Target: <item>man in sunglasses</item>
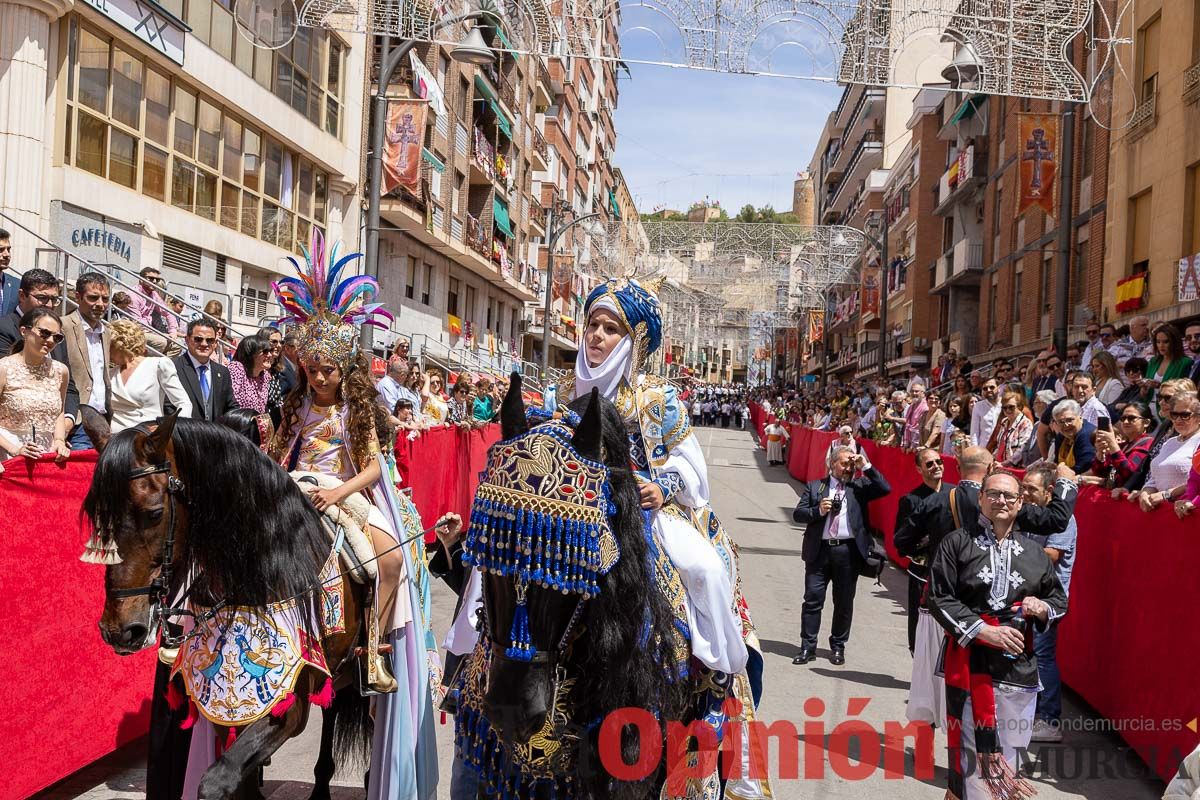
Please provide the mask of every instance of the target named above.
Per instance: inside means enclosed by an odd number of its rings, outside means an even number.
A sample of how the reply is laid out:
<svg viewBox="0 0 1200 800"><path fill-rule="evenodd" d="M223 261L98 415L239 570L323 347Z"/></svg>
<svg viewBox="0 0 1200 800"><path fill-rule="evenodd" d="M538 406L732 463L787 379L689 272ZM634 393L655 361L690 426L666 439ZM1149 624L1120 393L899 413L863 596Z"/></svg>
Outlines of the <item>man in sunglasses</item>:
<svg viewBox="0 0 1200 800"><path fill-rule="evenodd" d="M45 270L36 268L27 271L22 275L17 294L17 307L10 313L0 318L0 354L8 354L14 342L20 339L20 319L27 312L39 306L58 310L62 296L59 282L54 275ZM73 429L78 424L80 397L75 383L69 372L64 412L69 418ZM52 359L67 365L69 370L70 364L65 341L59 341L51 352Z"/></svg>
<svg viewBox="0 0 1200 800"><path fill-rule="evenodd" d="M946 686L949 758L949 796L965 798L1033 796L1033 789L1016 770L1016 759L1030 744L1039 685L1038 660L1033 647L1034 633L1044 632L1067 612L1067 597L1049 556L1041 546L1026 535L1020 513L1031 504L1023 504L1021 486L1013 474L1001 470L985 478L979 490L980 514L943 538L930 562L929 607L932 617L948 634L940 663Z"/></svg>
<svg viewBox="0 0 1200 800"><path fill-rule="evenodd" d="M185 392L192 402L192 418L213 421L239 407L233 395L232 382L228 368L211 360L217 345L217 334L212 322L204 318L199 318L189 322L185 336L186 352L174 358L173 362Z"/></svg>
<svg viewBox="0 0 1200 800"><path fill-rule="evenodd" d="M1195 383L1200 382L1200 320L1189 322L1184 331L1184 345L1186 354L1193 359L1193 365L1187 377Z"/></svg>
<svg viewBox="0 0 1200 800"><path fill-rule="evenodd" d="M1085 370L1089 369L1092 358L1095 353L1105 349L1105 347L1100 337L1101 327L1099 323L1091 322L1085 326L1085 335L1087 339L1087 345L1084 350L1080 362L1080 369Z"/></svg>

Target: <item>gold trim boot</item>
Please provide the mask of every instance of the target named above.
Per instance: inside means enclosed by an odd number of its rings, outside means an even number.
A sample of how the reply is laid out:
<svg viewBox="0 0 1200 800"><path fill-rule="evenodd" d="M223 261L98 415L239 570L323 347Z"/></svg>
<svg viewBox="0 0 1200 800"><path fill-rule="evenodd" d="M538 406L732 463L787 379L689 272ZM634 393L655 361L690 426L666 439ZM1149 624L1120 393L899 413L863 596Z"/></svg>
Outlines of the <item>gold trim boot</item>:
<svg viewBox="0 0 1200 800"><path fill-rule="evenodd" d="M367 648L364 655L366 671L366 687L369 692L384 694L397 692L398 686L386 656L380 652L378 606L373 602L368 609L368 625Z"/></svg>

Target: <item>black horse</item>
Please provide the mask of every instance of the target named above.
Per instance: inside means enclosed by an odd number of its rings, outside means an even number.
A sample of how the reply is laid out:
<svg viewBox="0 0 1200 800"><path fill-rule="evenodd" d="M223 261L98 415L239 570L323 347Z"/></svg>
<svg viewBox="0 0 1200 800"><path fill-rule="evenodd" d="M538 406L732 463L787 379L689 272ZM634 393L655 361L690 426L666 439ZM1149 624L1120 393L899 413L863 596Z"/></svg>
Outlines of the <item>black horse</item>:
<svg viewBox="0 0 1200 800"><path fill-rule="evenodd" d="M557 746L571 750L569 757L550 762L574 774L513 775L512 760L504 756L481 765L480 774L486 796L540 796L552 786L557 797L634 798L657 797L666 773L661 765L645 780L625 782L612 779L600 764L600 724L613 711L624 708L649 710L657 719L661 736L668 720L686 719L691 709L691 682L679 673L688 660L676 624L676 613L655 581L655 547L648 535L648 522L641 508L624 424L614 405L594 392L570 405L581 418L571 439L571 448L584 458L607 465L615 513L608 517L621 554L615 564L599 580L599 592L590 598L530 584L526 600L534 658L528 661L508 657L504 652L517 603L515 579L487 572L483 584L486 630L464 673L459 721L459 757L475 758L481 750L477 734L474 755L464 727L478 734L481 724L489 740L482 748L531 757ZM519 376L514 374L501 410L502 440L497 447L529 431ZM637 763L641 739L628 725L620 733L620 751L625 764Z"/></svg>

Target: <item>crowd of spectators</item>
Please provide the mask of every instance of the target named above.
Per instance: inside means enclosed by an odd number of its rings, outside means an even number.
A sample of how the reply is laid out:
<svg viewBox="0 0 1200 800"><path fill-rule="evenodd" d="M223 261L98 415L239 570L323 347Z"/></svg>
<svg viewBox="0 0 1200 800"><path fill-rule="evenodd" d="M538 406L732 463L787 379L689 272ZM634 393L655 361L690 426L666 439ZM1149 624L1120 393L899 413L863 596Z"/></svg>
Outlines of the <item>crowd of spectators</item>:
<svg viewBox="0 0 1200 800"><path fill-rule="evenodd" d="M1041 462L1070 467L1081 483L1098 484L1149 512L1167 502L1181 518L1194 512L1200 497L1200 403L1197 399L1197 383L1200 379L1200 320L1180 326L1136 317L1120 330L1110 324L1088 324L1085 339L1071 344L1062 356L1050 348L1019 364L1003 356L980 366L949 350L930 371L912 369L906 378L887 381L856 378L844 383L834 382L823 391L814 383L756 389L750 399L762 403L770 418L827 431L851 430L853 435L913 452L927 447L952 456L971 446L983 447L1003 466L1022 470Z"/></svg>

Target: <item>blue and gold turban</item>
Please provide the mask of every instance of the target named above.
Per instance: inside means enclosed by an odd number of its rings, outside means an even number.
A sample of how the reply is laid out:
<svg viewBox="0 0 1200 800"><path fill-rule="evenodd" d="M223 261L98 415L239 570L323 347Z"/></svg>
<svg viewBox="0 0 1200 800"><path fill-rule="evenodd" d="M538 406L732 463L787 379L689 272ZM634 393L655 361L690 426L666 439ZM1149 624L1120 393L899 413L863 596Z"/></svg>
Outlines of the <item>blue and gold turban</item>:
<svg viewBox="0 0 1200 800"><path fill-rule="evenodd" d="M656 293L661 281L653 281L648 287L631 278L615 278L595 287L589 295L584 306L584 314L586 319L597 304L614 310L622 320L633 342L635 356L634 363L639 367L644 364L647 357L658 349L662 340L662 318L660 304Z"/></svg>

